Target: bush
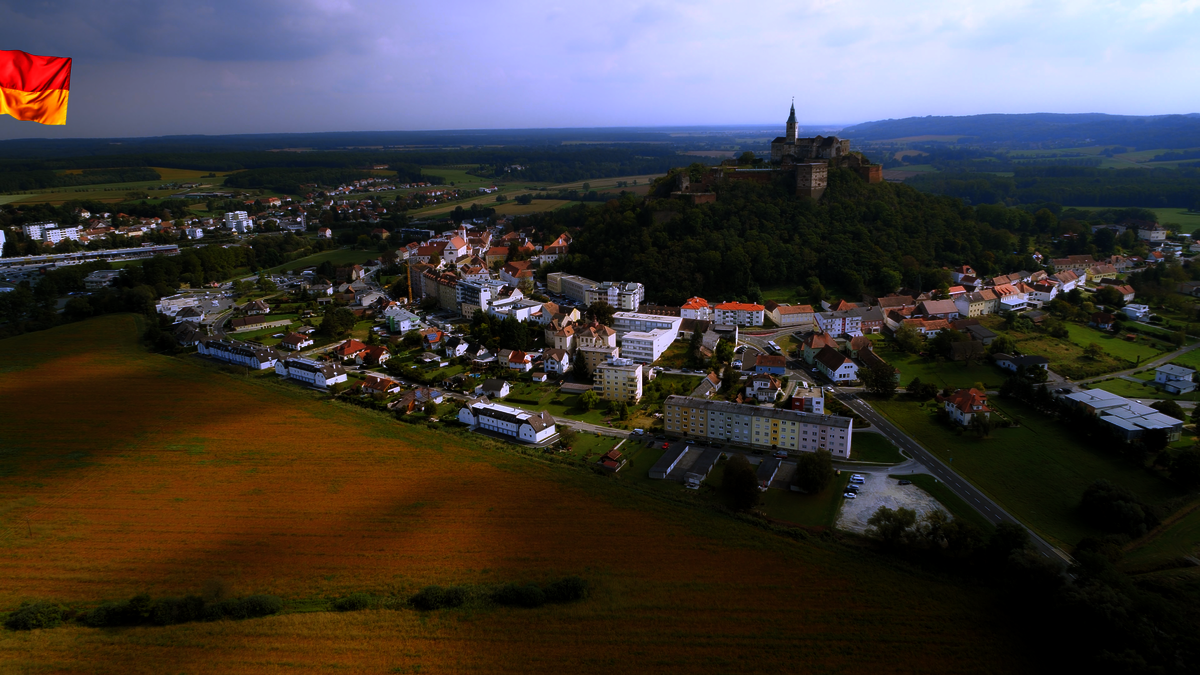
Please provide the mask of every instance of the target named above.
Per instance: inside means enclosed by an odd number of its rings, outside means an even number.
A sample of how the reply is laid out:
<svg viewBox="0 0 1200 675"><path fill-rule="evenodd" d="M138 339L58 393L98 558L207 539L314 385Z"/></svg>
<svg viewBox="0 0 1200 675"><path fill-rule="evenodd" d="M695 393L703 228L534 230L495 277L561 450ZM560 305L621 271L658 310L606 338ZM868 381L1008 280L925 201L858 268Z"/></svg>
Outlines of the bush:
<svg viewBox="0 0 1200 675"><path fill-rule="evenodd" d="M573 576L554 581L545 588L545 601L552 603L568 603L582 600L587 597L589 590L588 582L584 578Z"/></svg>
<svg viewBox="0 0 1200 675"><path fill-rule="evenodd" d="M370 607L372 603L371 597L364 593L355 593L348 596L338 599L333 602L333 608L338 612L357 611L366 609Z"/></svg>
<svg viewBox="0 0 1200 675"><path fill-rule="evenodd" d="M151 623L158 625L170 625L197 621L204 617L204 602L202 598L197 596L189 596L182 598L164 598L154 602L150 615Z"/></svg>
<svg viewBox="0 0 1200 675"><path fill-rule="evenodd" d="M52 628L61 624L63 619L63 609L60 605L45 601L23 602L20 607L7 618L5 626L13 630L30 630L44 628Z"/></svg>
<svg viewBox="0 0 1200 675"><path fill-rule="evenodd" d="M410 598L409 602L418 610L430 611L437 609L458 607L465 603L467 596L466 590L460 586L445 588L438 586L428 586Z"/></svg>
<svg viewBox="0 0 1200 675"><path fill-rule="evenodd" d="M532 583L523 586L515 584L508 584L501 587L494 592L492 599L498 604L509 606L517 606L531 608L538 607L546 603L546 593L538 586Z"/></svg>

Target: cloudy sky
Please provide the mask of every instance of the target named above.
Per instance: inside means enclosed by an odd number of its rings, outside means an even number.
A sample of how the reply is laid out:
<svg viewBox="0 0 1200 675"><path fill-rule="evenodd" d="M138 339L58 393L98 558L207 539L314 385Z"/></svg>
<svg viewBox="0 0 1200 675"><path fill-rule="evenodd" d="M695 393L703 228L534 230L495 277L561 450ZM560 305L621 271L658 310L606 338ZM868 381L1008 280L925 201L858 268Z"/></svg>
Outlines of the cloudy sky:
<svg viewBox="0 0 1200 675"><path fill-rule="evenodd" d="M0 48L75 58L68 124L58 129L0 116L0 137L86 137L361 130L756 124L782 122L792 95L802 124L846 124L882 118L1003 112L1187 113L1200 111L1200 0L1107 1L857 0L599 2L312 0L0 0Z"/></svg>

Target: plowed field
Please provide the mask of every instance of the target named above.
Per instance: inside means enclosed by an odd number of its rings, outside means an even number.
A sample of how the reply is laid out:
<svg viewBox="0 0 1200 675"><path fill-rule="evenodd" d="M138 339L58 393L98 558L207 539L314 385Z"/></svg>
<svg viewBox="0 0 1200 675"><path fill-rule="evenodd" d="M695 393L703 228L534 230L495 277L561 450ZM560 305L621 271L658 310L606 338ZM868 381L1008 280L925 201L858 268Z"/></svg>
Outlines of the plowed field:
<svg viewBox="0 0 1200 675"><path fill-rule="evenodd" d="M448 610L425 616L408 610L293 614L246 621L103 630L73 626L23 633L0 630L0 669L103 672L246 672L340 668L366 672L644 672L1019 671L1027 667L1016 634L1002 625L988 592L908 572L841 544L791 541L710 512L653 498L576 468L545 464L459 435L412 426L321 399L271 379L231 375L191 358L144 354L136 345L134 319L118 315L0 342L0 609L11 609L27 598L87 604L147 592L156 596L196 593L209 579L223 579L238 595L265 592L294 600L356 592L409 592L429 583L523 582L580 573L595 584L594 596L582 603L529 610Z"/></svg>

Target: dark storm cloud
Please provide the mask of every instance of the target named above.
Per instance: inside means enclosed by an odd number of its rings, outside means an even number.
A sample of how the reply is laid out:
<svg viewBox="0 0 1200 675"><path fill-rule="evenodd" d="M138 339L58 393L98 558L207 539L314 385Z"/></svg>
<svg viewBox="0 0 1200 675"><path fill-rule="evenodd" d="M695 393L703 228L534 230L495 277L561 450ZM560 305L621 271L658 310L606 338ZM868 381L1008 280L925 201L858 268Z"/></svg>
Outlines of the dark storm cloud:
<svg viewBox="0 0 1200 675"><path fill-rule="evenodd" d="M77 58L122 59L133 57L181 57L212 61L289 61L323 56L333 51L356 51L355 17L345 4L267 0L226 1L140 0L112 3L89 0L55 0L15 1L0 0L0 33L6 48L57 54L71 54Z"/></svg>

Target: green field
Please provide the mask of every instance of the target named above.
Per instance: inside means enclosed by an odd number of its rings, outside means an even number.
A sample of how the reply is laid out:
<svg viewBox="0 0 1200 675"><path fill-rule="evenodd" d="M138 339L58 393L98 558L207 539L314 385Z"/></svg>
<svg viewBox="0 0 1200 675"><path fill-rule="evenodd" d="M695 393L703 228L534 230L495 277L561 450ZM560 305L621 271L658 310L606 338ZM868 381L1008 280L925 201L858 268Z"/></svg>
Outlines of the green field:
<svg viewBox="0 0 1200 675"><path fill-rule="evenodd" d="M269 273L276 273L317 266L324 262L328 261L337 266L343 266L364 263L369 260L379 258L380 253L376 251L343 248L326 251L295 260L266 270Z"/></svg>
<svg viewBox="0 0 1200 675"><path fill-rule="evenodd" d="M957 362L946 360L942 362L893 349L889 345L877 343L876 350L880 357L901 371L900 386L905 386L918 376L922 382L933 383L940 387L969 388L980 382L988 388L999 388L1007 374L982 359L969 366L964 362Z"/></svg>
<svg viewBox="0 0 1200 675"><path fill-rule="evenodd" d="M856 461L886 463L899 463L905 461L905 457L901 453L898 448L880 434L866 431L856 431L853 435L851 460Z"/></svg>
<svg viewBox="0 0 1200 675"><path fill-rule="evenodd" d="M1104 351L1116 358L1135 363L1156 358L1161 355L1161 351L1143 343L1129 342L1111 333L1103 332L1093 328L1073 323L1064 323L1068 331L1070 341L1081 347L1086 347L1091 343L1095 343L1101 346Z"/></svg>
<svg viewBox="0 0 1200 675"><path fill-rule="evenodd" d="M1079 517L1076 507L1083 492L1094 480L1103 478L1130 489L1147 502L1154 503L1177 496L1176 488L1143 470L1111 455L1094 450L1064 426L1020 403L993 397L988 403L1010 418L1019 418L1021 427L994 430L991 438L980 439L970 433L959 434L938 422L932 413L934 404L921 408L909 401L871 402L880 410L951 467L1048 540L1065 547L1074 546L1081 538L1101 534Z"/></svg>
<svg viewBox="0 0 1200 675"><path fill-rule="evenodd" d="M1165 225L1177 225L1178 232L1191 233L1200 228L1200 212L1190 212L1185 209L1177 208L1146 208L1157 215L1159 223ZM1068 207L1086 210L1103 210L1107 208L1123 208L1121 207Z"/></svg>
<svg viewBox="0 0 1200 675"><path fill-rule="evenodd" d="M1193 503L1163 525L1151 532L1141 539L1131 543L1122 562L1122 566L1128 569L1137 569L1167 562L1186 556L1200 554L1200 505Z"/></svg>
<svg viewBox="0 0 1200 675"><path fill-rule="evenodd" d="M834 477L827 487L817 494L810 495L783 489L770 489L763 493L760 508L769 517L804 526L833 527L843 499L842 495L850 477L848 471Z"/></svg>

